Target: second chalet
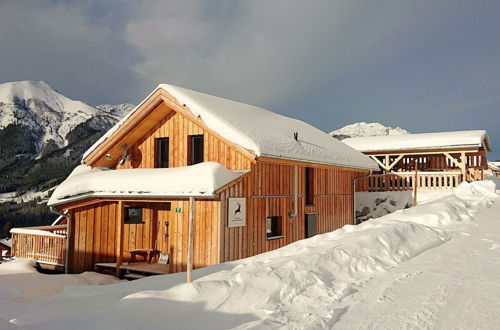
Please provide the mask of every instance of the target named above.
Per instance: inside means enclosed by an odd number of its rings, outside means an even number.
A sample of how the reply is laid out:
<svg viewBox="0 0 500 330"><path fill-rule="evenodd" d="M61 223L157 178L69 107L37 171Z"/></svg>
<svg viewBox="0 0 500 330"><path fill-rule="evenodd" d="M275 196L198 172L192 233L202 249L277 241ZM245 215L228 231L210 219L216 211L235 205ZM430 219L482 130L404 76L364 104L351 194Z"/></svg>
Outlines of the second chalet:
<svg viewBox="0 0 500 330"><path fill-rule="evenodd" d="M276 114L260 108L170 85L162 84L128 115L101 138L83 156L82 164L55 190L48 204L52 210L66 218L62 225L56 226L61 232L47 232L47 239L37 245L29 236L36 231L38 235L45 230L13 230L15 253L19 257L32 257L43 263L64 266L68 272L75 273L102 267L162 274L184 271L190 266L198 268L247 257L275 249L298 240L337 229L347 224L354 224L353 209L353 180L379 168L373 160L305 122ZM191 236L193 252L188 254Z"/></svg>

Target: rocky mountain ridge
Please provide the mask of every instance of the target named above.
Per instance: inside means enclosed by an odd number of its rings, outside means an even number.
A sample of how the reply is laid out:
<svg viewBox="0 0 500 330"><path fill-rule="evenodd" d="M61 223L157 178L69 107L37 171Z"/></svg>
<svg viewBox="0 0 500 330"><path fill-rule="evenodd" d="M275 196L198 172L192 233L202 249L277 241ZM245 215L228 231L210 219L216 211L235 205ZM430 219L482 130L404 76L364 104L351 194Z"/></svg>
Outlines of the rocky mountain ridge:
<svg viewBox="0 0 500 330"><path fill-rule="evenodd" d="M394 127L385 126L379 123L358 122L350 125L345 126L339 129L333 131L328 134L340 140L351 137L377 136L390 135L399 135L410 134L410 132L399 127L392 128Z"/></svg>

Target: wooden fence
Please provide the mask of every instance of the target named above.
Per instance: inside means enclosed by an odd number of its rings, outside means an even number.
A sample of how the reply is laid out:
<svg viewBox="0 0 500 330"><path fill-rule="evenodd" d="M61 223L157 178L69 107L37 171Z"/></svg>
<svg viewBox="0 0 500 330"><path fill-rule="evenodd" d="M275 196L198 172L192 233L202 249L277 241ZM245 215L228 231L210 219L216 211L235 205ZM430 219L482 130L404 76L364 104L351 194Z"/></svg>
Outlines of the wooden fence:
<svg viewBox="0 0 500 330"><path fill-rule="evenodd" d="M65 262L66 244L66 237L67 229L66 225L59 225L57 226L27 227L25 228L15 228L11 230L12 236L12 256L18 258L27 258L36 260L38 262L63 266Z"/></svg>
<svg viewBox="0 0 500 330"><path fill-rule="evenodd" d="M404 191L413 190L416 182L416 187L419 189L442 190L455 188L462 182L462 176L460 172L418 172L415 180L415 172L397 172L399 173L394 173L378 175L372 175L367 177L361 178L356 181L356 192L368 192L391 191Z"/></svg>

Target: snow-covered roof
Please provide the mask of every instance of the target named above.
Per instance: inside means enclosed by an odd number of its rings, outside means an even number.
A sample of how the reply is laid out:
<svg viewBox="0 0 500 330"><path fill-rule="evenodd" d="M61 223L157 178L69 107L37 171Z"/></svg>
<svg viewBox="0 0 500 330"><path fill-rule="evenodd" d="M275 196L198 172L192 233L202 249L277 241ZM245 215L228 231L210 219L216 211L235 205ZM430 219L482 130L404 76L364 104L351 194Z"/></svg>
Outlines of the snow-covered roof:
<svg viewBox="0 0 500 330"><path fill-rule="evenodd" d="M444 132L400 135L396 136L384 136L364 137L348 138L341 141L362 152L392 151L407 150L442 149L464 148L471 147L483 148L490 152L490 147L488 135L485 130L472 130L468 131L460 131Z"/></svg>
<svg viewBox="0 0 500 330"><path fill-rule="evenodd" d="M347 146L320 130L302 121L277 114L261 108L167 84L161 84L150 96L158 89L162 89L176 98L179 104L184 106L200 119L212 130L227 140L255 153L256 156L287 159L347 167L367 169L378 169L377 164L361 153ZM129 119L131 115L141 107L142 103L101 138L84 154L83 159L85 158ZM294 140L294 132L298 132L298 139Z"/></svg>
<svg viewBox="0 0 500 330"><path fill-rule="evenodd" d="M500 171L500 162L488 162L488 167L489 165L490 169L497 171Z"/></svg>
<svg viewBox="0 0 500 330"><path fill-rule="evenodd" d="M86 165L79 165L64 182L59 185L52 195L48 203L49 206L65 203L77 199L91 197L111 197L115 196L143 198L160 197L213 197L219 189L243 175L247 171L233 171L226 169L222 164L211 162L206 162L185 167L169 168L137 169L128 169L114 170L99 168L91 168Z"/></svg>
<svg viewBox="0 0 500 330"><path fill-rule="evenodd" d="M12 246L12 239L10 238L3 238L5 239L0 239L0 244L1 244L7 247L11 248Z"/></svg>

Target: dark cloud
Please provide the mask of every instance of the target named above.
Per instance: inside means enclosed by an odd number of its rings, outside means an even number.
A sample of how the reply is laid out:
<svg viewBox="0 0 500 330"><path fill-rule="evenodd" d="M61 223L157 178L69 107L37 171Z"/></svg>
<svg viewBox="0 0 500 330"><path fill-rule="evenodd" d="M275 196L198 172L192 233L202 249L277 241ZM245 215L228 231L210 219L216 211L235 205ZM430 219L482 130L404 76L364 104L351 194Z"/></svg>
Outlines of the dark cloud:
<svg viewBox="0 0 500 330"><path fill-rule="evenodd" d="M0 4L0 61L1 81L24 80L42 80L46 81L69 97L80 99L94 104L104 102L137 101L137 89L140 82L138 77L130 68L139 57L127 44L118 31L105 24L94 24L89 20L86 7L61 2L43 1L5 1Z"/></svg>
<svg viewBox="0 0 500 330"><path fill-rule="evenodd" d="M496 127L500 117L500 67L498 63L500 52L498 12L500 5L497 1L468 2L444 1L317 1L311 2L287 0L263 1L184 1L162 0L138 1L55 1L41 0L28 5L23 1L3 2L0 7L1 80L40 79L46 80L67 95L93 104L107 102L136 102L161 82L168 82L257 105L307 121L326 131L357 121L377 121L417 132L487 128L495 146L500 145L500 136ZM495 151L491 157L500 158L500 152Z"/></svg>

